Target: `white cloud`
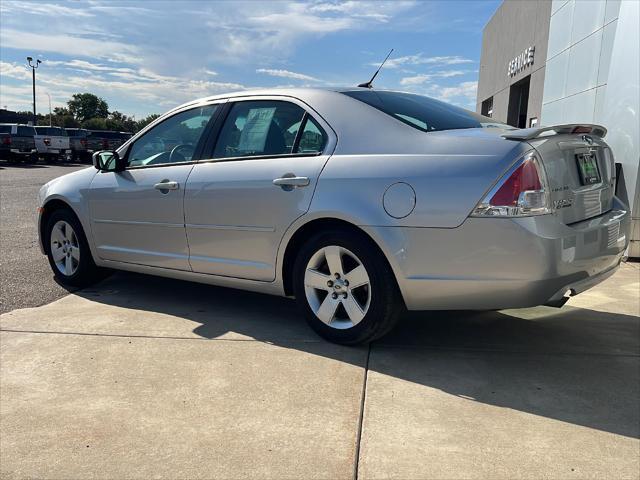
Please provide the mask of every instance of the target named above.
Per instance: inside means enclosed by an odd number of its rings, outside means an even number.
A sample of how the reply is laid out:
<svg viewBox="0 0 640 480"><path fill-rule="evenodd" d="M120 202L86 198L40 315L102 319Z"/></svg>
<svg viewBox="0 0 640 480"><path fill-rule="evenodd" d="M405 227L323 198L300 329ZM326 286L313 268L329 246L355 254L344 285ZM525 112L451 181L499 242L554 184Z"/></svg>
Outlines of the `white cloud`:
<svg viewBox="0 0 640 480"><path fill-rule="evenodd" d="M307 75L286 70L278 69L269 69L261 68L256 70L257 73L262 73L271 76L301 80L308 81L319 81L318 79L311 76Z"/></svg>
<svg viewBox="0 0 640 480"><path fill-rule="evenodd" d="M16 63L11 63L0 61L0 74L4 77L19 79L31 79L31 73L25 65L21 65Z"/></svg>
<svg viewBox="0 0 640 480"><path fill-rule="evenodd" d="M404 86L415 85L420 85L425 83L435 78L449 78L464 75L469 72L458 70L449 70L447 71L441 71L428 74L422 74L408 77L404 77L400 80L400 84Z"/></svg>
<svg viewBox="0 0 640 480"><path fill-rule="evenodd" d="M138 49L126 43L74 36L62 33L58 34L52 33L37 33L12 29L4 27L0 31L0 40L4 48L10 48L43 52L54 52L72 56L93 57L104 59L110 58L119 61L134 62L138 60Z"/></svg>
<svg viewBox="0 0 640 480"><path fill-rule="evenodd" d="M94 15L87 8L83 6L80 8L73 8L62 5L50 3L44 3L33 1L10 1L4 0L2 7L2 11L7 13L12 12L19 12L23 14L43 15L50 18L55 16L78 17L93 17Z"/></svg>
<svg viewBox="0 0 640 480"><path fill-rule="evenodd" d="M385 65L385 68L398 68L402 66L413 65L455 65L460 64L473 63L473 60L459 56L440 56L426 57L421 53L400 57L396 58L390 58ZM380 64L372 63L370 65L376 66Z"/></svg>

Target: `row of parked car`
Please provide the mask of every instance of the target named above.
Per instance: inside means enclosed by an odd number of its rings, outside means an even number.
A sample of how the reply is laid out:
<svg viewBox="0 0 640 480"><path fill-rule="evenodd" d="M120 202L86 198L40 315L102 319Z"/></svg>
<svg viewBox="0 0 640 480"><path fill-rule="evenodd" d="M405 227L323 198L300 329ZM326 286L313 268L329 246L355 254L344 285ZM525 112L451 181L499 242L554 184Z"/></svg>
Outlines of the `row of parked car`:
<svg viewBox="0 0 640 480"><path fill-rule="evenodd" d="M115 150L133 135L128 132L123 132L99 130L90 130L75 128L65 128L50 126L33 126L21 124L0 124L0 159L16 162L35 162L41 159L47 162L65 161L82 162L90 162L93 152L101 150Z"/></svg>

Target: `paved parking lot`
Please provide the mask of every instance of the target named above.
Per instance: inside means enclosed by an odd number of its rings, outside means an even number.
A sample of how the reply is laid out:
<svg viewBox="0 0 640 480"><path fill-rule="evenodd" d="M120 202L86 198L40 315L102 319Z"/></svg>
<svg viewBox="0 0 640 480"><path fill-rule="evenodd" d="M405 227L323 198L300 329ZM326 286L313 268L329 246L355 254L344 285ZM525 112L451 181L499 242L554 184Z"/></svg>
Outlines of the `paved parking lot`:
<svg viewBox="0 0 640 480"><path fill-rule="evenodd" d="M392 334L369 347L345 348L323 342L308 329L291 300L141 275L118 273L93 288L69 294L56 284L35 242L35 194L42 183L79 166L30 167L1 169L2 310L0 331L0 478L361 478L365 479L484 478L640 478L640 265L629 263L603 284L575 298L562 309L542 308L496 312L445 312L409 314Z"/></svg>
<svg viewBox="0 0 640 480"><path fill-rule="evenodd" d="M0 316L1 338L0 468L2 478L387 478L410 479L437 478L639 478L640 377L639 264L627 264L607 282L572 300L561 310L546 307L489 313L452 312L409 314L391 335L368 348L344 348L320 341L305 325L290 300L134 274L117 274L92 289L77 292L45 306L14 311Z"/></svg>
<svg viewBox="0 0 640 480"><path fill-rule="evenodd" d="M35 306L46 304L69 293L54 281L47 262L40 253L37 243L36 210L38 189L45 183L52 179L86 166L70 164L48 165L40 163L33 165L12 165L0 159L0 253L0 309L0 314L16 308Z"/></svg>

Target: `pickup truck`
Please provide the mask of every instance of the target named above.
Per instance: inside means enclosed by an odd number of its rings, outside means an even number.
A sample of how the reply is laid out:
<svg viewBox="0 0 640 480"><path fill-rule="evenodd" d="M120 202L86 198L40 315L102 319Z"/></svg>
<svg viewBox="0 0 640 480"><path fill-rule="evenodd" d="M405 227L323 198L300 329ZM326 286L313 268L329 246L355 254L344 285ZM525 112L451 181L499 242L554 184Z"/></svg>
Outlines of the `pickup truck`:
<svg viewBox="0 0 640 480"><path fill-rule="evenodd" d="M66 131L60 127L36 126L35 144L39 155L43 157L47 162L65 158L70 149L69 138Z"/></svg>
<svg viewBox="0 0 640 480"><path fill-rule="evenodd" d="M12 124L0 124L0 158L5 159L11 162L16 162L20 161L24 162L37 161L37 152L34 137L36 132L34 128L28 125Z"/></svg>
<svg viewBox="0 0 640 480"><path fill-rule="evenodd" d="M88 149L92 151L107 150L114 150L118 148L128 140L132 135L132 133L124 132L100 130L91 130L88 139Z"/></svg>
<svg viewBox="0 0 640 480"><path fill-rule="evenodd" d="M69 139L71 157L71 161L76 162L80 162L91 161L91 156L94 150L89 149L89 141L88 139L91 134L88 130L77 128L68 128L66 129Z"/></svg>

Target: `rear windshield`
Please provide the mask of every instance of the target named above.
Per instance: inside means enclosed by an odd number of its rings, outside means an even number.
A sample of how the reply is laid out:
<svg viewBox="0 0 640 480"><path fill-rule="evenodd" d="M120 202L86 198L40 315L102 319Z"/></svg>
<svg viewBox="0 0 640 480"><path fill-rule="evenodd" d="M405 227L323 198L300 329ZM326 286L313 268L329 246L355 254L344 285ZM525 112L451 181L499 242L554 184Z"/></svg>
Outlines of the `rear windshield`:
<svg viewBox="0 0 640 480"><path fill-rule="evenodd" d="M17 129L17 135L20 136L34 136L36 133L34 128L29 126L18 126Z"/></svg>
<svg viewBox="0 0 640 480"><path fill-rule="evenodd" d="M11 126L9 125L0 125L0 133L6 133L10 134L11 132Z"/></svg>
<svg viewBox="0 0 640 480"><path fill-rule="evenodd" d="M124 138L122 133L113 131L92 131L91 134L92 136L109 139L120 139Z"/></svg>
<svg viewBox="0 0 640 480"><path fill-rule="evenodd" d="M427 132L456 129L489 127L510 128L506 125L484 116L434 99L419 95L406 93L368 90L369 91L344 91L343 94L363 102L419 130Z"/></svg>
<svg viewBox="0 0 640 480"><path fill-rule="evenodd" d="M35 128L38 134L42 135L59 136L67 136L67 134L65 130L59 127L45 127L39 126Z"/></svg>
<svg viewBox="0 0 640 480"><path fill-rule="evenodd" d="M88 133L84 130L80 129L66 129L68 136L73 137L86 137Z"/></svg>

